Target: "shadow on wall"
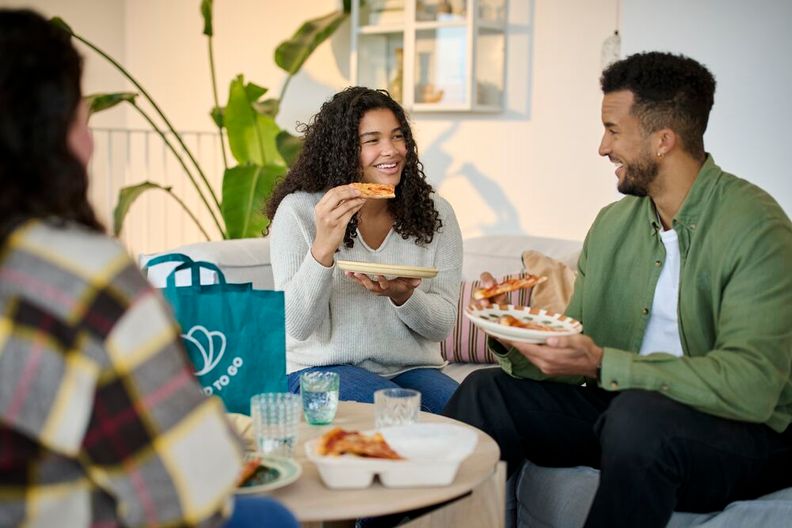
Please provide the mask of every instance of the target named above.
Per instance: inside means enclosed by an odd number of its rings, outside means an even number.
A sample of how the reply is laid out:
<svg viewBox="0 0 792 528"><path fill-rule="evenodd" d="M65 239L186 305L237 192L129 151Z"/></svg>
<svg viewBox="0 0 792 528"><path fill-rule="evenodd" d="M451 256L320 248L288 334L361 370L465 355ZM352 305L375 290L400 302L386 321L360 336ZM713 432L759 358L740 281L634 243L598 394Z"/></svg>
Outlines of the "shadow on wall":
<svg viewBox="0 0 792 528"><path fill-rule="evenodd" d="M509 197L504 191L500 184L480 171L472 163L466 163L459 169L459 175L470 183L495 217L494 221L480 224L474 226L484 235L489 234L504 234L520 232L520 221L518 211L511 202Z"/></svg>
<svg viewBox="0 0 792 528"><path fill-rule="evenodd" d="M520 222L518 210L511 202L509 197L498 182L487 176L473 164L469 162L464 163L453 175L450 171L453 160L451 155L447 153L443 146L448 141L454 137L461 122L457 120L435 139L421 155L421 159L431 158L432 162L431 174L427 174L427 178L437 192L447 180L456 179L464 179L475 192L480 201L484 203L483 207L489 210L495 218L490 222L483 222L469 226L482 235L495 234L516 233L520 232ZM465 211L457 211L457 216L467 213Z"/></svg>

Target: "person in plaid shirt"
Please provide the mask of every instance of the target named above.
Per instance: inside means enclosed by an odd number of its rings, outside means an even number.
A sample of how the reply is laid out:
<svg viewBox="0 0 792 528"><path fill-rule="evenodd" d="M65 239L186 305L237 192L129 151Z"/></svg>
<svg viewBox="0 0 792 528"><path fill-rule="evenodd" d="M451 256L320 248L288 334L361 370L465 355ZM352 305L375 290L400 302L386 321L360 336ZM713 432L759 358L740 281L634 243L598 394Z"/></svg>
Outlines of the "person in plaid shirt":
<svg viewBox="0 0 792 528"><path fill-rule="evenodd" d="M224 524L233 509L233 493L242 464L243 446L225 417L220 399L203 397L182 349L178 329L159 294L150 287L119 243L105 236L87 200L87 166L92 150L85 103L80 100L81 60L65 32L31 11L2 9L0 13L0 241L0 526L211 526ZM278 503L259 501L258 520L270 526L297 526L293 517ZM243 502L234 517L251 513L249 503Z"/></svg>

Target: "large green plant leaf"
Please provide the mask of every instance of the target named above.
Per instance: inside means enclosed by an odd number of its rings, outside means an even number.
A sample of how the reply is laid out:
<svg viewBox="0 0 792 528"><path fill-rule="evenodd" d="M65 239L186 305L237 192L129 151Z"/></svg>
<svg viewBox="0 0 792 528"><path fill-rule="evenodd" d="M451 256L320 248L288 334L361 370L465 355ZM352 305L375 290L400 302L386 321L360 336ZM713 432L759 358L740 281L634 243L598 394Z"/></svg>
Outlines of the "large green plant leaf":
<svg viewBox="0 0 792 528"><path fill-rule="evenodd" d="M224 128L224 108L219 106L214 106L209 113L211 118L218 128Z"/></svg>
<svg viewBox="0 0 792 528"><path fill-rule="evenodd" d="M73 36L73 31L71 27L60 17L55 16L50 19L50 23L60 28Z"/></svg>
<svg viewBox="0 0 792 528"><path fill-rule="evenodd" d="M118 236L122 230L125 218L128 213L131 206L144 192L154 189L158 189L170 193L172 188L170 185L166 187L150 181L146 181L142 183L122 188L119 192L118 202L113 213L113 235Z"/></svg>
<svg viewBox="0 0 792 528"><path fill-rule="evenodd" d="M260 114L255 109L254 104L267 90L252 83L245 84L243 76L239 75L231 83L229 91L229 99L224 111L224 122L228 135L229 146L235 158L240 165L251 163L255 165L264 165L268 164L286 165L277 148L276 139L280 129L272 116Z"/></svg>
<svg viewBox="0 0 792 528"><path fill-rule="evenodd" d="M283 129L278 135L276 139L277 147L287 166L291 167L297 159L302 149L303 143L301 138L292 135Z"/></svg>
<svg viewBox="0 0 792 528"><path fill-rule="evenodd" d="M270 164L262 166L249 164L233 167L224 172L221 210L226 226L229 238L240 238L261 236L262 232L269 224L269 219L264 215L263 210L274 188L277 179L285 173L286 167Z"/></svg>
<svg viewBox="0 0 792 528"><path fill-rule="evenodd" d="M123 102L128 102L133 103L139 94L132 92L116 92L114 93L100 93L87 95L84 98L89 108L89 116L101 111L111 108Z"/></svg>
<svg viewBox="0 0 792 528"><path fill-rule="evenodd" d="M213 0L202 0L200 6L200 10L204 21L204 25L203 34L210 37L213 36L213 25L212 21L213 17L212 13L213 7Z"/></svg>
<svg viewBox="0 0 792 528"><path fill-rule="evenodd" d="M334 33L341 24L349 15L347 11L335 11L327 15L306 21L295 33L291 38L281 43L275 51L275 62L282 69L291 75L299 71L302 66L314 50L318 46Z"/></svg>

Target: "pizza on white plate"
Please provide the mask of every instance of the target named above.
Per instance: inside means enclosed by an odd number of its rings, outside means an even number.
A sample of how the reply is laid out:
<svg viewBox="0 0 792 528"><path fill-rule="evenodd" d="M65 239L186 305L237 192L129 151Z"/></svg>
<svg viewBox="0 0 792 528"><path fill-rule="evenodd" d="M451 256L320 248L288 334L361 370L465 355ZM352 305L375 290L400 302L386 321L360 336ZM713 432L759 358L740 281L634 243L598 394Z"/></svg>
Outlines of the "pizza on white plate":
<svg viewBox="0 0 792 528"><path fill-rule="evenodd" d="M518 319L511 315L507 314L502 316L498 319L498 323L507 326L539 331L549 332L558 331L558 329L548 325L531 321L525 321Z"/></svg>

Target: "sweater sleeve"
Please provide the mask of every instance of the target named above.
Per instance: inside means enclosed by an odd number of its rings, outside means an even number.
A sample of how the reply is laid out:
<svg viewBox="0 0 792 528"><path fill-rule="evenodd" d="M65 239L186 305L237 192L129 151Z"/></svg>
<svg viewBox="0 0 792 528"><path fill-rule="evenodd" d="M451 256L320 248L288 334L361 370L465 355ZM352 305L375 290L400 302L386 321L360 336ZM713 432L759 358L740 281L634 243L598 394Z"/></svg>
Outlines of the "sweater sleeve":
<svg viewBox="0 0 792 528"><path fill-rule="evenodd" d="M408 300L400 306L391 304L401 321L411 329L426 339L439 342L446 338L455 324L460 285L462 264L462 236L453 209L444 199L435 195L435 201L443 224L431 244L437 244L434 266L439 270L437 276L431 280L431 285L427 291L416 289Z"/></svg>
<svg viewBox="0 0 792 528"><path fill-rule="evenodd" d="M279 206L270 228L272 268L275 288L285 292L286 332L293 338L301 341L307 339L329 315L329 301L332 289L332 282L334 267L325 267L315 260L310 251L315 233L313 221L313 203L308 193L297 193L286 196Z"/></svg>

